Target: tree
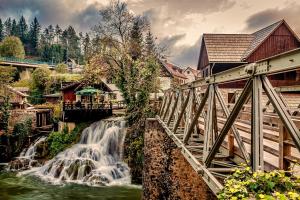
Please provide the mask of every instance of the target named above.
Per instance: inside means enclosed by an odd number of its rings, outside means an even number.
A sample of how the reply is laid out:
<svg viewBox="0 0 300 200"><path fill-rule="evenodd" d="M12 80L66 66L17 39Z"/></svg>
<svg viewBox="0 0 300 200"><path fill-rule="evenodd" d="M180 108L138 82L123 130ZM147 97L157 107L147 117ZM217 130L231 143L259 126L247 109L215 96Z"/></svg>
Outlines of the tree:
<svg viewBox="0 0 300 200"><path fill-rule="evenodd" d="M83 39L83 50L84 58L87 62L88 61L91 55L91 43L90 38L88 33L86 33L85 37Z"/></svg>
<svg viewBox="0 0 300 200"><path fill-rule="evenodd" d="M0 18L0 42L3 40L4 36L4 32L3 27L4 29L2 21Z"/></svg>
<svg viewBox="0 0 300 200"><path fill-rule="evenodd" d="M136 60L137 59L141 56L143 46L143 42L142 27L143 23L140 17L138 17L134 20L133 25L133 26L131 30L130 37L130 51L132 59Z"/></svg>
<svg viewBox="0 0 300 200"><path fill-rule="evenodd" d="M2 85L6 85L11 83L16 79L17 75L18 72L16 68L7 66L0 66L0 85L2 88Z"/></svg>
<svg viewBox="0 0 300 200"><path fill-rule="evenodd" d="M36 17L35 17L33 21L30 25L29 38L29 42L32 49L32 54L35 55L36 55L38 51L38 47L40 34L41 27Z"/></svg>
<svg viewBox="0 0 300 200"><path fill-rule="evenodd" d="M146 35L145 42L145 50L147 55L149 56L153 55L154 57L157 53L156 52L156 47L154 39L152 34L150 30L149 29Z"/></svg>
<svg viewBox="0 0 300 200"><path fill-rule="evenodd" d="M45 90L50 79L50 77L51 71L49 70L47 65L41 65L41 66L35 69L32 74L33 86L33 87L43 91Z"/></svg>
<svg viewBox="0 0 300 200"><path fill-rule="evenodd" d="M55 35L55 31L52 25L49 25L47 29L48 31L48 40L49 44L53 44L54 42Z"/></svg>
<svg viewBox="0 0 300 200"><path fill-rule="evenodd" d="M18 33L18 27L15 19L13 19L11 28L11 32L10 35L12 36L16 36L17 38L19 34Z"/></svg>
<svg viewBox="0 0 300 200"><path fill-rule="evenodd" d="M21 41L18 37L12 36L8 36L10 37L5 37L3 41L0 44L0 55L4 57L14 57L24 59L25 55L25 52L24 47Z"/></svg>
<svg viewBox="0 0 300 200"><path fill-rule="evenodd" d="M55 30L55 31L56 44L59 44L60 42L62 31L62 30L59 25L56 25Z"/></svg>
<svg viewBox="0 0 300 200"><path fill-rule="evenodd" d="M154 90L157 77L158 77L159 65L155 56L151 55L146 55L143 45L146 41L143 41L143 32L145 31L145 27L150 25L146 21L139 17L135 17L127 8L127 4L119 1L111 1L110 5L106 8L100 11L101 20L95 30L95 34L98 36L101 43L99 43L101 51L93 58L91 64L94 68L101 67L103 74L114 74L116 83L122 93L127 106L127 113L129 124L132 124L140 121L146 116L150 106L149 101L150 97L150 93ZM98 64L102 62L106 64ZM99 60L96 63L94 60Z"/></svg>
<svg viewBox="0 0 300 200"><path fill-rule="evenodd" d="M55 70L57 73L61 73L61 74L69 72L68 71L68 66L67 65L63 63L59 63L56 67Z"/></svg>
<svg viewBox="0 0 300 200"><path fill-rule="evenodd" d="M28 31L28 27L25 19L24 16L21 16L21 17L18 24L18 35L22 42L25 43L27 42Z"/></svg>
<svg viewBox="0 0 300 200"><path fill-rule="evenodd" d="M11 18L8 18L4 23L4 35L7 36L11 36L12 27L12 23Z"/></svg>

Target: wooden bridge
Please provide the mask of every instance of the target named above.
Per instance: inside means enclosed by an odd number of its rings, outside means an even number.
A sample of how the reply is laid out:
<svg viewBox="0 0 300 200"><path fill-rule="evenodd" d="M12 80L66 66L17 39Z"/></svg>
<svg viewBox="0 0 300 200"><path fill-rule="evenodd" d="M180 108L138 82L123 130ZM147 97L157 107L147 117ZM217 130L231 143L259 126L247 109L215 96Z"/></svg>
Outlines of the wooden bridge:
<svg viewBox="0 0 300 200"><path fill-rule="evenodd" d="M217 194L223 187L223 180L244 162L255 171L259 170L288 169L291 163L300 161L300 128L299 106L300 102L293 102L296 106L290 107L285 99L289 98L276 90L268 79L268 75L300 70L300 48L253 64L244 65L233 69L216 74L204 79L200 79L188 84L166 91L157 119L163 127L168 136L172 138L186 159L197 173L201 176L213 192ZM243 83L244 89L232 89L225 86L233 82ZM234 103L232 96L236 96ZM226 100L228 96L232 97Z"/></svg>

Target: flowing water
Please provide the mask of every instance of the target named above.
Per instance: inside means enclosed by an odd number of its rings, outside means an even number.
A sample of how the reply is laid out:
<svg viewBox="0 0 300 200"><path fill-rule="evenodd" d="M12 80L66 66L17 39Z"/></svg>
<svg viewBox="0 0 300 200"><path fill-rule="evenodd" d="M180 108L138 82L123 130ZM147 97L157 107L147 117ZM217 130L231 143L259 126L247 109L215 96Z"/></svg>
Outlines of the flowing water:
<svg viewBox="0 0 300 200"><path fill-rule="evenodd" d="M140 188L130 185L131 178L128 166L122 160L124 137L125 139L125 122L118 118L99 121L94 123L83 131L81 138L79 143L60 153L51 160L47 161L42 167L32 167L28 170L14 174L10 172L0 174L0 199L94 199L140 199ZM20 158L25 158L33 161L37 143L45 141L41 138L25 152L20 155Z"/></svg>

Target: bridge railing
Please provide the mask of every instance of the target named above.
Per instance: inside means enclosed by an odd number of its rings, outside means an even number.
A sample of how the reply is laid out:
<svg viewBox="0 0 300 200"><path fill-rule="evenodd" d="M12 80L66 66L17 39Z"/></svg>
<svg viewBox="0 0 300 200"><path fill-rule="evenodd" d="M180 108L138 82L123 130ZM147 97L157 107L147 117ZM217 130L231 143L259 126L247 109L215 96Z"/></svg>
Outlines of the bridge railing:
<svg viewBox="0 0 300 200"><path fill-rule="evenodd" d="M166 91L157 119L179 148L184 156L191 165L202 177L215 194L222 189L222 180L239 167L240 162L250 166L253 171L262 170L268 170L276 168L287 170L292 163L300 161L300 118L293 115L281 94L276 91L267 76L279 73L284 73L300 69L300 48L253 64L245 65L204 78L195 81ZM235 91L239 91L235 102L225 101L224 94ZM228 83L235 82L244 85L243 89L228 88ZM275 112L270 113L266 107L272 105ZM267 97L269 102L264 102Z"/></svg>
<svg viewBox="0 0 300 200"><path fill-rule="evenodd" d="M55 63L52 64L52 63L40 61L28 59L23 59L12 57L0 57L0 61L6 62L19 63L24 63L34 65L39 65L46 64L50 66L55 65Z"/></svg>

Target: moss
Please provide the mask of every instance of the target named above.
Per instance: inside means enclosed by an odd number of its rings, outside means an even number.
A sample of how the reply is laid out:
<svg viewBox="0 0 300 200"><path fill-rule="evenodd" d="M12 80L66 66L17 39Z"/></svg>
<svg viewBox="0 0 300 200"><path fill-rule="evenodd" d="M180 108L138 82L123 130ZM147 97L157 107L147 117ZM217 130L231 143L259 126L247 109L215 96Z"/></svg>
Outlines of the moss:
<svg viewBox="0 0 300 200"><path fill-rule="evenodd" d="M143 125L143 123L139 123L132 126L128 129L125 141L125 145L124 152L125 162L127 163L131 170L132 182L135 184L142 184L142 176L143 166L144 154L143 150L144 146L144 133L145 129Z"/></svg>

